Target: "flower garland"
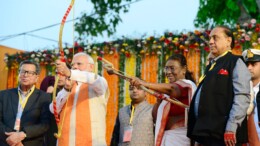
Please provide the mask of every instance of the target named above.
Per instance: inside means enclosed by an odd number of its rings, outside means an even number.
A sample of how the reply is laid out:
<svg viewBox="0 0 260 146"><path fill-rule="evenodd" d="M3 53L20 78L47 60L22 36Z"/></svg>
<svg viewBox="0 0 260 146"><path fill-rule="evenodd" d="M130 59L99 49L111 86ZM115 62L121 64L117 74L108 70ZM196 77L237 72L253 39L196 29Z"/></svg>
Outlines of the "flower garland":
<svg viewBox="0 0 260 146"><path fill-rule="evenodd" d="M142 64L142 69L141 73L142 71L141 77L142 79L148 82L154 83L158 82L157 79L158 73L157 75L158 63L158 57L154 55L146 55L144 59L143 57ZM147 101L151 103L155 103L156 102L156 98L155 97L151 95L147 95Z"/></svg>
<svg viewBox="0 0 260 146"><path fill-rule="evenodd" d="M121 78L119 78L119 85L118 83L119 87L119 103L118 101L119 106L118 104L119 109L123 107L124 106L124 102L125 96L124 98L125 93L124 95L124 90L125 80ZM124 62L125 60L125 56L121 53L119 57L119 69L120 71L124 71L125 70L125 66Z"/></svg>
<svg viewBox="0 0 260 146"><path fill-rule="evenodd" d="M136 55L136 77L141 77L141 66L142 62L141 64L142 60L142 57L140 55Z"/></svg>
<svg viewBox="0 0 260 146"><path fill-rule="evenodd" d="M136 72L135 73L136 67L136 57L135 55L131 55L131 57L125 59L125 73L130 76L135 76ZM125 105L127 105L131 103L131 101L129 89L129 82L125 82Z"/></svg>
<svg viewBox="0 0 260 146"><path fill-rule="evenodd" d="M117 117L118 111L118 97L119 93L118 82L119 80L117 76L113 75L109 75L105 70L103 74L104 77L107 81L110 92L110 97L109 95L107 106L107 110L106 131L107 143L109 143L111 138L111 134L113 131L114 126L116 117ZM104 58L113 64L114 68L116 68L116 70L119 66L119 62L114 57L114 55L107 54L103 56ZM117 53L118 52L114 53L117 54Z"/></svg>
<svg viewBox="0 0 260 146"><path fill-rule="evenodd" d="M152 82L151 77L152 75L155 82L165 82L165 76L163 72L163 67L167 58L171 55L177 53L183 53L187 58L190 71L193 71L196 79L198 78L199 74L203 74L206 60L209 50L208 42L209 38L210 30L196 30L192 32L182 33L175 34L171 32L167 32L160 37L157 38L152 36L146 38L136 39L123 38L115 41L92 44L85 44L82 42L74 44L75 48L74 49L75 53L82 52L88 53L95 58L97 56L105 56L109 55L119 62L119 66L118 69L122 71L126 71L130 74L128 71L135 67L135 75ZM4 59L6 63L6 68L13 70L17 69L20 62L24 60L32 60L39 63L41 65L46 67L47 74L50 75L54 73L54 68L52 64L57 58L59 55L59 49L54 49L52 50L46 50L27 52L22 52L11 55L7 54ZM232 50L234 54L241 54L242 51L249 48L253 48L260 49L260 24L256 23L255 19L253 19L249 22L242 25L237 25L232 29L235 39L235 46ZM119 79L119 108L130 101L124 99L128 93L126 93L125 82L123 79ZM65 46L64 53L67 62L70 63L73 56L73 48L71 47ZM98 74L103 74L102 65L100 61L96 67ZM135 64L129 65L130 62L135 62ZM152 70L157 68L155 67L157 66L159 70ZM134 60L131 58L135 56ZM156 58L151 58L153 56Z"/></svg>
<svg viewBox="0 0 260 146"><path fill-rule="evenodd" d="M207 59L206 61L207 55L210 53L208 53L204 50L200 52L200 57L201 55L200 60L200 75L203 75L205 71L206 65L206 63Z"/></svg>
<svg viewBox="0 0 260 146"><path fill-rule="evenodd" d="M125 38L121 39L111 42L106 42L94 44L75 43L75 53L80 52L85 52L89 54L103 55L106 54L113 54L117 51L121 52L125 57L129 57L133 54L139 55L143 57L145 55L155 55L159 56L163 53L170 55L173 53L178 53L183 52L184 54L192 50L199 51L197 52L209 51L209 48L207 44L210 32L210 30L196 30L192 32L175 34L170 32L166 32L165 34L158 38L156 38L153 36L141 39L131 39ZM250 23L246 23L242 25L237 25L232 29L235 37L235 50L243 50L251 47L255 48L260 49L260 24L256 23L256 19L251 19ZM17 68L19 63L23 60L33 60L40 63L42 65L50 65L57 57L59 53L59 49L54 49L52 50L47 50L17 53L13 55L6 54L5 61L8 68ZM73 49L67 46L64 49L64 54L68 62L72 62L71 61Z"/></svg>
<svg viewBox="0 0 260 146"><path fill-rule="evenodd" d="M163 71L163 67L165 63L164 64L165 60L164 58L165 58L164 52L162 49L162 54L159 56L157 57L159 58L158 63L158 67L159 67L157 71L158 76L157 77L158 83L163 83L164 81L165 76Z"/></svg>

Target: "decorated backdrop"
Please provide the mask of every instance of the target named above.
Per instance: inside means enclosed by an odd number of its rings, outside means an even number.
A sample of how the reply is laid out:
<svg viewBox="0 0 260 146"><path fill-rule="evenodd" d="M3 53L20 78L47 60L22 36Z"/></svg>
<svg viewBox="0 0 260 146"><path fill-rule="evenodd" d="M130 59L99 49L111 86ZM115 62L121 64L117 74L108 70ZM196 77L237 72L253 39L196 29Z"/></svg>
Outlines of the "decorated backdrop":
<svg viewBox="0 0 260 146"><path fill-rule="evenodd" d="M79 52L85 52L91 55L96 60L97 56L103 57L112 63L116 69L118 69L126 73L127 75L140 77L145 80L151 82L160 82L158 83L166 82L163 69L166 59L171 55L177 53L184 54L188 62L188 68L193 74L197 83L200 75L203 74L206 61L206 57L209 51L208 42L210 30L195 30L195 31L184 33L180 33L176 34L171 32L167 32L160 37L151 36L146 38L133 39L125 38L119 39L115 41L92 44L86 44L83 42L74 43L74 47L64 47L64 53L68 62L71 63L73 54ZM33 60L40 63L42 69L39 83L37 83L37 87L39 87L41 81L45 76L54 74L54 68L52 64L57 58L59 55L59 49L53 49L51 50L47 50L17 53L13 55L6 54L5 60L6 64L6 69L8 69L8 81L7 88L12 88L17 86L17 71L19 63L24 60ZM120 108L125 105L130 103L129 90L129 83L115 76L109 76L102 68L102 64L99 62L96 63L96 72L106 78L108 82L110 91L110 97L108 102L107 117L107 141L109 142L119 107ZM253 47L254 48L260 49L260 24L256 24L256 20L252 19L250 23L245 23L243 26L237 25L232 29L235 37L235 46L232 50L234 54L240 54L245 49ZM155 103L156 98L148 95L147 100L151 103Z"/></svg>

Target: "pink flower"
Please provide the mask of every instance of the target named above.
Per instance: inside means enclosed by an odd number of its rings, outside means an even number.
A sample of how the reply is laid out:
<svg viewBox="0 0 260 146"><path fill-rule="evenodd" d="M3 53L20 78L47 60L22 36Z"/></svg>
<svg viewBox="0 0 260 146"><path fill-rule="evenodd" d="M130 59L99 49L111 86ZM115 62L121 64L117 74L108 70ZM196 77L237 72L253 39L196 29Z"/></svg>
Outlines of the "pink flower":
<svg viewBox="0 0 260 146"><path fill-rule="evenodd" d="M250 23L251 22L253 24L257 23L256 22L256 19L251 19Z"/></svg>
<svg viewBox="0 0 260 146"><path fill-rule="evenodd" d="M245 35L245 39L246 41L250 41L251 37L250 39L249 35Z"/></svg>
<svg viewBox="0 0 260 146"><path fill-rule="evenodd" d="M248 26L248 23L244 23L243 26L246 27Z"/></svg>

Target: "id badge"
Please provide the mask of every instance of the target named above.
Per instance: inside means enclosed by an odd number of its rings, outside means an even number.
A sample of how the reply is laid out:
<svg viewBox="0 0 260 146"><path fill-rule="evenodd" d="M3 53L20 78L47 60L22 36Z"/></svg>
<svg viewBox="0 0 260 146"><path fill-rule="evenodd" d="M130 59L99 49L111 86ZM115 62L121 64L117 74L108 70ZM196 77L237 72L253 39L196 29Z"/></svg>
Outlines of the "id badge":
<svg viewBox="0 0 260 146"><path fill-rule="evenodd" d="M131 140L133 127L131 126L126 126L128 127L124 127L124 131L123 142L130 142Z"/></svg>
<svg viewBox="0 0 260 146"><path fill-rule="evenodd" d="M20 119L18 119L20 118L16 119L14 129L17 131L21 130L20 129Z"/></svg>

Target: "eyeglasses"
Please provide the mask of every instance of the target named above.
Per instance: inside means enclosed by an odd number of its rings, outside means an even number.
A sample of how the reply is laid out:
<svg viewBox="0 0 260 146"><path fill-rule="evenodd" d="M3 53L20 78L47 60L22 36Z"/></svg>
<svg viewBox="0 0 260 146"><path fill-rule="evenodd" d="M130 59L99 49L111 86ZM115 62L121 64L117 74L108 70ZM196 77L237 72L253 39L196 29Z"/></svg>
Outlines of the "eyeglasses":
<svg viewBox="0 0 260 146"><path fill-rule="evenodd" d="M167 71L174 72L175 69L176 71L177 67L169 66L165 66L164 68L164 72L169 72Z"/></svg>
<svg viewBox="0 0 260 146"><path fill-rule="evenodd" d="M36 72L32 71L20 70L19 73L21 75L26 75L26 73L28 77L29 75L29 77L37 74Z"/></svg>

